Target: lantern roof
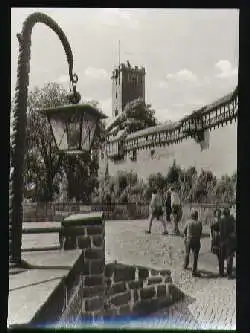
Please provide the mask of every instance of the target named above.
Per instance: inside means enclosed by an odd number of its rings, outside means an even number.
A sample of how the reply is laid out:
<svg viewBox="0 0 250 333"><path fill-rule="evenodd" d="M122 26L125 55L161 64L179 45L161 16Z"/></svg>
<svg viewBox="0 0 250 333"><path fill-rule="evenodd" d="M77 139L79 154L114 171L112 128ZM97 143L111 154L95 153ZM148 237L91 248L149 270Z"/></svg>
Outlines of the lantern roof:
<svg viewBox="0 0 250 333"><path fill-rule="evenodd" d="M41 112L42 112L48 115L48 114L59 113L67 114L69 112L74 111L91 113L91 114L96 116L101 119L104 119L108 117L105 114L95 107L89 104L85 104L87 103L83 104L71 104L42 109Z"/></svg>

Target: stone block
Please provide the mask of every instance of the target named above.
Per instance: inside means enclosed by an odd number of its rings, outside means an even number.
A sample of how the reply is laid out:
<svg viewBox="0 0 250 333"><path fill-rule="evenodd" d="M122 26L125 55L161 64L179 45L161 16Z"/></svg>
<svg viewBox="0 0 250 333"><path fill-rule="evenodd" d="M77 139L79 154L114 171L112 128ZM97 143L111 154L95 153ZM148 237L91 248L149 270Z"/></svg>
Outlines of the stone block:
<svg viewBox="0 0 250 333"><path fill-rule="evenodd" d="M94 235L92 238L92 245L95 247L102 247L103 245L104 239L103 235Z"/></svg>
<svg viewBox="0 0 250 333"><path fill-rule="evenodd" d="M113 283L111 286L110 291L109 289L109 294L112 295L123 292L127 291L126 290L126 285L124 281L116 283Z"/></svg>
<svg viewBox="0 0 250 333"><path fill-rule="evenodd" d="M103 304L103 298L99 296L97 296L86 300L85 303L85 308L87 312L99 310L102 308Z"/></svg>
<svg viewBox="0 0 250 333"><path fill-rule="evenodd" d="M172 302L176 302L184 298L185 296L185 295L176 285L172 284L168 284L167 286L168 290L168 294L170 295Z"/></svg>
<svg viewBox="0 0 250 333"><path fill-rule="evenodd" d="M150 274L152 275L150 276L155 276L159 275L159 271L155 270L156 269L151 269Z"/></svg>
<svg viewBox="0 0 250 333"><path fill-rule="evenodd" d="M88 259L103 259L105 254L103 249L86 249L85 252L85 258Z"/></svg>
<svg viewBox="0 0 250 333"><path fill-rule="evenodd" d="M104 280L102 276L85 276L84 281L84 285L87 286L99 286L104 284Z"/></svg>
<svg viewBox="0 0 250 333"><path fill-rule="evenodd" d="M104 230L103 226L88 226L87 229L87 234L91 236L94 235L102 235L102 234Z"/></svg>
<svg viewBox="0 0 250 333"><path fill-rule="evenodd" d="M81 249L90 249L91 247L91 239L89 237L83 236L78 236L77 239L78 248Z"/></svg>
<svg viewBox="0 0 250 333"><path fill-rule="evenodd" d="M101 286L84 287L82 289L82 297L85 298L95 296L99 296L103 294L104 294L105 290L105 289L104 285L99 285Z"/></svg>
<svg viewBox="0 0 250 333"><path fill-rule="evenodd" d="M92 275L96 275L104 273L105 263L104 259L92 259L94 260L90 260L89 264L90 268L90 274Z"/></svg>
<svg viewBox="0 0 250 333"><path fill-rule="evenodd" d="M131 295L129 291L119 294L117 294L113 296L111 296L110 301L110 303L116 306L125 305L123 304L128 304L131 298Z"/></svg>
<svg viewBox="0 0 250 333"><path fill-rule="evenodd" d="M168 293L167 293L165 297L159 297L158 300L158 308L160 309L165 308L173 304L173 303L172 299Z"/></svg>
<svg viewBox="0 0 250 333"><path fill-rule="evenodd" d="M76 237L70 236L72 237L67 237L69 236L65 237L64 236L63 249L66 250L71 250L76 249Z"/></svg>
<svg viewBox="0 0 250 333"><path fill-rule="evenodd" d="M82 275L89 275L90 273L90 268L89 261L85 261L82 266L82 272L81 270Z"/></svg>
<svg viewBox="0 0 250 333"><path fill-rule="evenodd" d="M71 215L65 218L62 223L63 226L80 226L99 225L103 224L103 213L101 212L92 212L90 213L85 213L81 214L81 213Z"/></svg>
<svg viewBox="0 0 250 333"><path fill-rule="evenodd" d="M148 285L157 284L162 283L162 277L160 276L156 276L148 278Z"/></svg>
<svg viewBox="0 0 250 333"><path fill-rule="evenodd" d="M133 307L133 311L135 314L142 315L147 315L151 313L156 312L159 308L159 301L156 299L148 299L144 300L140 300L142 301L136 303Z"/></svg>
<svg viewBox="0 0 250 333"><path fill-rule="evenodd" d="M119 311L119 315L122 316L126 316L130 314L131 312L130 305L126 304L128 305L124 305L120 306Z"/></svg>
<svg viewBox="0 0 250 333"><path fill-rule="evenodd" d="M146 279L149 275L149 271L148 269L143 267L139 267L138 270L138 275L139 279Z"/></svg>
<svg viewBox="0 0 250 333"><path fill-rule="evenodd" d="M86 227L80 226L72 226L68 227L64 227L62 230L62 235L68 237L74 237L85 236L86 234Z"/></svg>
<svg viewBox="0 0 250 333"><path fill-rule="evenodd" d="M142 300L149 299L149 298L153 298L155 295L155 287L153 286L149 287L148 287L140 289L140 296Z"/></svg>
<svg viewBox="0 0 250 333"><path fill-rule="evenodd" d="M114 274L114 281L116 282L123 281L127 281L134 280L135 278L135 272L136 268L132 266L119 265L119 264L115 267Z"/></svg>
<svg viewBox="0 0 250 333"><path fill-rule="evenodd" d="M171 271L167 269L162 270L160 271L160 275L165 276L171 276Z"/></svg>
<svg viewBox="0 0 250 333"><path fill-rule="evenodd" d="M104 315L105 317L110 318L116 317L118 313L118 309L114 308L110 309L105 310Z"/></svg>
<svg viewBox="0 0 250 333"><path fill-rule="evenodd" d="M157 297L165 297L166 295L166 285L164 284L160 285L158 285L157 288Z"/></svg>
<svg viewBox="0 0 250 333"><path fill-rule="evenodd" d="M112 263L108 263L110 264L106 264L105 267L105 275L108 279L109 278L113 275L115 268L115 266L118 264Z"/></svg>
<svg viewBox="0 0 250 333"><path fill-rule="evenodd" d="M131 289L138 289L143 287L143 281L141 280L137 281L130 281L126 284L128 284L128 288Z"/></svg>
<svg viewBox="0 0 250 333"><path fill-rule="evenodd" d="M167 283L172 283L173 281L171 276L166 276L164 282Z"/></svg>

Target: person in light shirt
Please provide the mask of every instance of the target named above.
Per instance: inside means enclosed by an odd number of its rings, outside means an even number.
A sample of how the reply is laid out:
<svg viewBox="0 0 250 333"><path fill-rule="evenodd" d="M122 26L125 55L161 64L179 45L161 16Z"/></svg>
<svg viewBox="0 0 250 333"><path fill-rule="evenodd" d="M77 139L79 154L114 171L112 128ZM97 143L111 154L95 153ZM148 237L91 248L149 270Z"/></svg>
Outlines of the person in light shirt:
<svg viewBox="0 0 250 333"><path fill-rule="evenodd" d="M160 192L161 191L154 190L152 194L151 203L150 201L149 210L149 227L147 231L145 232L150 234L151 232L153 220L156 218L156 219L161 221L163 225L163 235L167 235L168 233L166 226L166 224L163 218L163 203L162 196Z"/></svg>
<svg viewBox="0 0 250 333"><path fill-rule="evenodd" d="M170 188L171 198L171 209L174 222L174 233L177 235L181 234L180 233L178 225L180 220L181 220L182 214L182 210L180 198L175 188L173 187Z"/></svg>

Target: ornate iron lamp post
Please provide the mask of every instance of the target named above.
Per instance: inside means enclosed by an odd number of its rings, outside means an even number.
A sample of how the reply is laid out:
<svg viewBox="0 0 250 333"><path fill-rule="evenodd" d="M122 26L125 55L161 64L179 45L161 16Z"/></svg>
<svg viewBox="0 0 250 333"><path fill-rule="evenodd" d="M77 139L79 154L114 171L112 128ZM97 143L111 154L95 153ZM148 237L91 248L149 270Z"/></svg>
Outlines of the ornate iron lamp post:
<svg viewBox="0 0 250 333"><path fill-rule="evenodd" d="M21 267L25 267L26 263L22 261L21 254L22 225L23 217L22 201L23 199L23 182L24 160L26 132L27 102L29 80L30 62L31 32L36 23L44 23L49 27L57 34L63 45L67 58L69 69L69 75L72 86L72 91L68 98L71 105L42 111L48 118L58 150L65 153L78 154L83 151L89 150L93 139L97 122L101 118L105 118L106 116L90 105L78 105L81 98L80 94L76 91L77 75L73 73L73 57L70 45L64 33L55 21L45 14L41 13L34 13L27 17L23 24L22 33L17 35L19 43L19 52L17 74L17 80L15 92L15 102L13 122L13 132L11 138L13 150L12 166L12 172L10 178L10 194L9 217L9 260L10 266Z"/></svg>

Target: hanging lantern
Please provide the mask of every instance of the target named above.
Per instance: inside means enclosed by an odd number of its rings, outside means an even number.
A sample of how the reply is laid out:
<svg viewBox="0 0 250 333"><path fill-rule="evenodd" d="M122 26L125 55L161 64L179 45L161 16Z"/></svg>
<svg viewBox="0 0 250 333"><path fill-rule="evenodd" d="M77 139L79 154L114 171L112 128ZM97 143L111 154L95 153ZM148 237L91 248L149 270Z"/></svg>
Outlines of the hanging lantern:
<svg viewBox="0 0 250 333"><path fill-rule="evenodd" d="M94 107L89 104L72 104L70 105L63 106L52 108L44 109L40 111L47 117L49 122L53 135L56 145L59 151L69 154L79 154L90 150L93 140L97 124L100 120L108 117Z"/></svg>

